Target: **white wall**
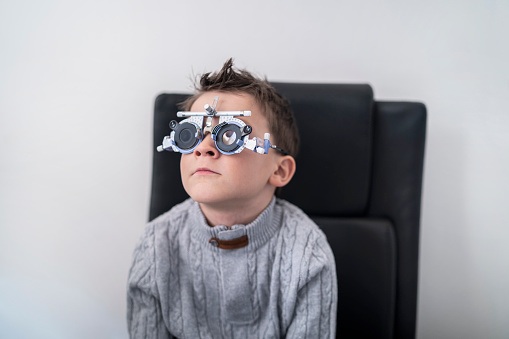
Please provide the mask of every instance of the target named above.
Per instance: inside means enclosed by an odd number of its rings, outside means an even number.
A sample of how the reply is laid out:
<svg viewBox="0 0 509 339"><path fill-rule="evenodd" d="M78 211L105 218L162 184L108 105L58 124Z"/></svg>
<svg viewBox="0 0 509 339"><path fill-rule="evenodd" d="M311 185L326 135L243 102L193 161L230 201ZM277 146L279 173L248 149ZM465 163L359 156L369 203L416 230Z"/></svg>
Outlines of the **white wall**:
<svg viewBox="0 0 509 339"><path fill-rule="evenodd" d="M237 64L277 81L357 82L373 84L376 98L425 101L429 111L422 221L418 338L509 338L509 290L509 207L507 202L509 163L509 92L508 1L332 1L185 1L109 1L19 0L0 3L0 333L10 338L125 338L125 287L132 249L147 219L151 173L151 131L153 100L160 91L190 91L189 75L218 69L227 58L234 55Z"/></svg>

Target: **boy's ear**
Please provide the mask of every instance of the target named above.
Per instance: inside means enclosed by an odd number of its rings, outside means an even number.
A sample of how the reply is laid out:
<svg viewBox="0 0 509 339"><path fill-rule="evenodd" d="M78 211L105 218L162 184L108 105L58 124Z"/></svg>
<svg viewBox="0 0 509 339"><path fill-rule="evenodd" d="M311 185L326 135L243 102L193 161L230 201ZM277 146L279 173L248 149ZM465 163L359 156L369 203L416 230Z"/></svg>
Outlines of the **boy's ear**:
<svg viewBox="0 0 509 339"><path fill-rule="evenodd" d="M289 183L293 176L296 170L296 162L292 156L286 155L288 156L283 156L278 159L277 167L271 176L269 180L270 184L276 187L282 187Z"/></svg>

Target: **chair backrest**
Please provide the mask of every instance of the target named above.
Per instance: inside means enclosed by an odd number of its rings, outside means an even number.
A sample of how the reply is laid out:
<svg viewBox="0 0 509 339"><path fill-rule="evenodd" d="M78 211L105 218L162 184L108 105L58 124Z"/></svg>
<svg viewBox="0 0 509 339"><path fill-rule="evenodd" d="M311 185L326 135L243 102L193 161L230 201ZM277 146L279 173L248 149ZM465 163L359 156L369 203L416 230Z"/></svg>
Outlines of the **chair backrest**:
<svg viewBox="0 0 509 339"><path fill-rule="evenodd" d="M277 90L290 100L298 122L301 138L301 146L297 161L297 172L291 183L282 190L282 197L302 208L325 231L335 255L338 277L338 337L355 338L415 338L416 325L417 287L421 190L426 126L426 110L424 104L405 102L378 102L373 99L373 91L368 85L273 83ZM155 105L153 174L150 219L154 218L188 197L180 182L179 164L180 157L156 152L155 148L169 132L168 123L176 117L177 104L187 98L186 94L162 94L157 97Z"/></svg>

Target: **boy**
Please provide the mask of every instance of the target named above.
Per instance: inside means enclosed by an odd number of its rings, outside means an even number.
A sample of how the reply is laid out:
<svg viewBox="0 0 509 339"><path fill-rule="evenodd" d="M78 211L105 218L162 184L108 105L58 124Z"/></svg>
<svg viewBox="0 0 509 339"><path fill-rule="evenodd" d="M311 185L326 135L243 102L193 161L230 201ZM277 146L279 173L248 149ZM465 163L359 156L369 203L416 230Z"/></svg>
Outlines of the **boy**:
<svg viewBox="0 0 509 339"><path fill-rule="evenodd" d="M226 154L219 144L227 145L236 133L225 133L214 141L204 127L202 138L181 156L181 176L184 187L190 198L149 223L134 252L128 283L128 327L131 338L334 338L336 329L337 287L334 257L324 235L314 223L299 209L291 204L275 197L275 192L290 181L296 169L295 160L299 140L295 119L286 99L282 98L267 81L256 78L246 71L234 69L230 58L219 72L202 75L196 94L183 103L186 111L203 112L205 104L213 104L216 111L251 111L251 116L237 118L253 128L248 138L261 138L270 131L270 142L279 146L266 149L266 154L259 154L247 148L238 153ZM211 128L217 125L219 118L214 115Z"/></svg>

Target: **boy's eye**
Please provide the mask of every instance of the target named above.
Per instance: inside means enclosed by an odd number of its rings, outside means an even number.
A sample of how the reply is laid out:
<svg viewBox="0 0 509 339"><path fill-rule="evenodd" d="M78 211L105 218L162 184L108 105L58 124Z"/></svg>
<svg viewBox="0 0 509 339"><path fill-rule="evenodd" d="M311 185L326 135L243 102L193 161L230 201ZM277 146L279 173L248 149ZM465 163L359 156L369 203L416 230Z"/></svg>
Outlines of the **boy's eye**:
<svg viewBox="0 0 509 339"><path fill-rule="evenodd" d="M228 146L234 143L236 139L236 134L234 131L230 130L223 134L223 143Z"/></svg>
<svg viewBox="0 0 509 339"><path fill-rule="evenodd" d="M186 142L190 142L193 137L193 135L189 129L185 129L180 132L179 136L182 141L183 142L188 143Z"/></svg>

